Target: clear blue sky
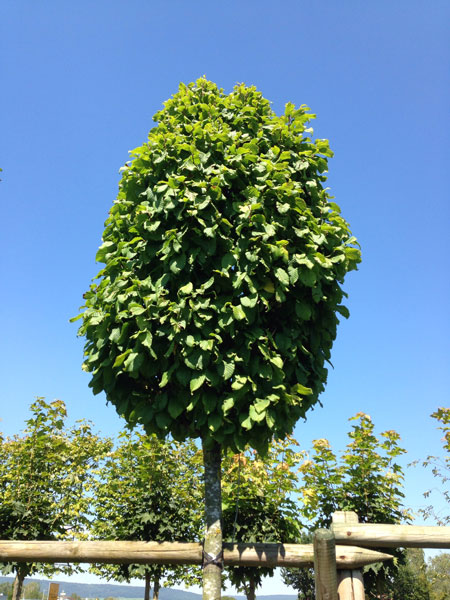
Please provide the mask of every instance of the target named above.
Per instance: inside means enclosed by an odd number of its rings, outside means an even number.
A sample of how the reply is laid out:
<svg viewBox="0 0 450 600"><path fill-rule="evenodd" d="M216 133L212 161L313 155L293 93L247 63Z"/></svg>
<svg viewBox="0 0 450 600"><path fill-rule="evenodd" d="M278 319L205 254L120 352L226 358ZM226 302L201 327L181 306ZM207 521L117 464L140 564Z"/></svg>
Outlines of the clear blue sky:
<svg viewBox="0 0 450 600"><path fill-rule="evenodd" d="M128 159L127 151L143 143L152 124L151 118L182 81L187 83L204 74L229 92L237 81L256 85L279 113L286 102L309 105L316 114L315 135L328 138L336 156L330 163L329 186L362 246L363 261L359 271L350 275L346 284L352 317L341 325L332 358L334 365L322 402L305 423L299 423L295 432L304 449L317 437L328 437L337 449L346 445L347 419L360 410L371 414L378 430L397 429L409 454L406 462L440 449L439 435L429 414L439 406L449 406L449 216L449 39L450 3L439 0L316 1L287 0L277 3L261 0L219 2L163 0L105 1L3 0L0 16L1 103L0 194L3 215L1 265L1 363L0 429L10 435L21 429L34 395L64 399L72 419L88 417L106 434L122 427L112 408L88 390L88 376L81 371L82 343L69 319L77 313L85 290L100 267L93 262L108 211L117 193L118 168ZM416 470L407 472L407 504L418 507L428 476ZM278 590L272 584L264 588L265 593Z"/></svg>

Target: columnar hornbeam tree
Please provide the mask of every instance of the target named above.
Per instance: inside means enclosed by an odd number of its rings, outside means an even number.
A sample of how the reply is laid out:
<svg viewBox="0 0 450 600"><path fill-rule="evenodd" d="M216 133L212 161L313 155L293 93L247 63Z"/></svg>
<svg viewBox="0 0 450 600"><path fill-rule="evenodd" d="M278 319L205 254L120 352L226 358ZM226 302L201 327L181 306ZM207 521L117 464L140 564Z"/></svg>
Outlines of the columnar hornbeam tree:
<svg viewBox="0 0 450 600"><path fill-rule="evenodd" d="M282 439L317 401L328 376L325 368L336 333L338 313L347 316L341 287L345 274L359 263L360 253L345 221L323 187L328 157L332 156L327 140L311 140L308 108L287 104L283 115L277 116L266 99L253 87L238 84L229 95L204 78L181 88L154 117L156 124L144 145L131 152L131 161L124 166L118 194L108 217L97 259L106 265L86 294L80 333L86 337L84 369L92 373L91 386L95 394L104 391L108 400L130 424L141 423L147 432L163 437L170 434L176 439L201 438L205 460L205 497L207 530L205 536L204 599L220 598L221 545L220 504L220 457L224 447L239 452L249 445L263 453L272 438Z"/></svg>

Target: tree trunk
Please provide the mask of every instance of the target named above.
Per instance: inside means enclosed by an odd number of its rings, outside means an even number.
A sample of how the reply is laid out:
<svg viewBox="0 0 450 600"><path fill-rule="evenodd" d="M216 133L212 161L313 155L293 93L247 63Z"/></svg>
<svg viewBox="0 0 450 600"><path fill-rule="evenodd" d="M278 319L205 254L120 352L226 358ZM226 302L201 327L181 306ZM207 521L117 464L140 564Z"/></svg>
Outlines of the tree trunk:
<svg viewBox="0 0 450 600"><path fill-rule="evenodd" d="M145 585L144 600L149 600L150 598L150 574L147 570L145 573Z"/></svg>
<svg viewBox="0 0 450 600"><path fill-rule="evenodd" d="M154 578L153 598L153 600L157 600L159 599L160 583L160 579L159 575L156 575Z"/></svg>
<svg viewBox="0 0 450 600"><path fill-rule="evenodd" d="M220 600L221 596L222 546L221 501L221 447L216 442L206 448L203 442L203 454L205 474L204 494L205 498L205 518L206 526L204 546L203 585L203 600Z"/></svg>
<svg viewBox="0 0 450 600"><path fill-rule="evenodd" d="M15 577L13 589L12 600L20 600L22 593L23 587L23 583L25 578L26 570L23 566L19 566Z"/></svg>
<svg viewBox="0 0 450 600"><path fill-rule="evenodd" d="M247 600L256 600L256 589L254 577L250 576L249 578L249 582L247 596Z"/></svg>

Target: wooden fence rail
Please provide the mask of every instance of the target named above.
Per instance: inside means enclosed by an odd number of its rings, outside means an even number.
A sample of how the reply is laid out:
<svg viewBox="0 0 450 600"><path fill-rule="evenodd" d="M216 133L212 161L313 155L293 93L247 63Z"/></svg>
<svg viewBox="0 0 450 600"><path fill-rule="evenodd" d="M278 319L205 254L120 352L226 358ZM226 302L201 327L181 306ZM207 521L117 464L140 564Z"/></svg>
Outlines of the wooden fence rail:
<svg viewBox="0 0 450 600"><path fill-rule="evenodd" d="M417 526L403 525L375 524L359 523L358 515L351 511L338 511L333 514L331 529L335 543L346 544L357 544L358 546L396 548L401 547L438 548L450 548L450 527ZM341 569L336 560L336 566L329 565L330 572L337 572L337 591L339 600L364 600L365 595L362 571L358 569ZM316 593L317 600L326 600L327 596Z"/></svg>
<svg viewBox="0 0 450 600"><path fill-rule="evenodd" d="M122 564L202 564L202 547L201 543L117 541L0 541L0 562L76 562ZM224 563L228 566L293 567L309 567L314 565L314 551L313 544L283 544L268 543L264 544L224 544ZM336 546L336 563L339 568L350 569L377 562L388 560L392 556L369 549L345 546Z"/></svg>
<svg viewBox="0 0 450 600"><path fill-rule="evenodd" d="M360 523L352 524L344 523L333 523L332 530L335 536L336 543L390 548L403 547L432 548L450 548L450 527L417 526L403 525L374 524Z"/></svg>

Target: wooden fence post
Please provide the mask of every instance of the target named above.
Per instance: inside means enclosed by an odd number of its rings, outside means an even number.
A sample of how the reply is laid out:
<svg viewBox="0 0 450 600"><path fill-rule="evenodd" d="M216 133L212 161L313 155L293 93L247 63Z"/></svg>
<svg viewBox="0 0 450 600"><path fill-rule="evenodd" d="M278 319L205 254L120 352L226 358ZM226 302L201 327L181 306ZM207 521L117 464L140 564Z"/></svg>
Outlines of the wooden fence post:
<svg viewBox="0 0 450 600"><path fill-rule="evenodd" d="M324 529L315 530L314 537L314 562L315 580L316 600L338 600L337 587L336 553L334 535L331 531Z"/></svg>
<svg viewBox="0 0 450 600"><path fill-rule="evenodd" d="M355 569L351 570L338 570L338 596L339 600L364 600L365 596L363 578L361 569ZM332 520L333 524L337 523L354 524L359 522L358 516L355 512L347 511L338 511L332 514Z"/></svg>

